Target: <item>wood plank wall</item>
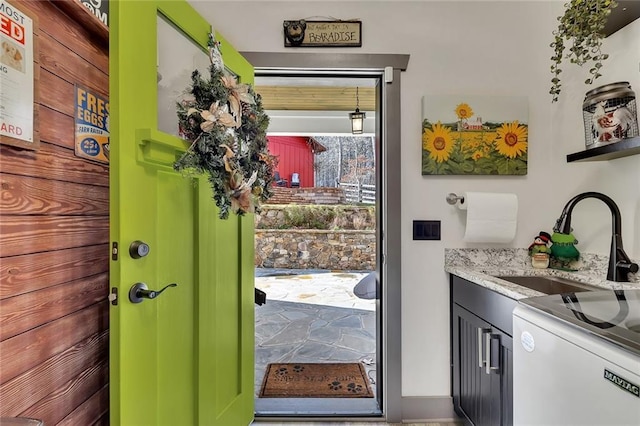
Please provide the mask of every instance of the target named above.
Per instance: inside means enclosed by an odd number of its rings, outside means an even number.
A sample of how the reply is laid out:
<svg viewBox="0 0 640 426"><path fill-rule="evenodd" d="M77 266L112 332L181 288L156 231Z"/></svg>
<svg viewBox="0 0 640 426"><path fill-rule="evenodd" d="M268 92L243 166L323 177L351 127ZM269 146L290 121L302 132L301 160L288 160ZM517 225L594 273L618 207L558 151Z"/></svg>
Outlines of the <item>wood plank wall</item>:
<svg viewBox="0 0 640 426"><path fill-rule="evenodd" d="M56 1L8 0L37 21L35 41L39 51L35 59L36 80L35 91L37 124L41 143L39 151L30 151L0 144L0 417L29 417L43 420L46 426L109 424L108 355L109 185L108 166L74 156L74 85L79 84L108 97L108 30L74 0Z"/></svg>

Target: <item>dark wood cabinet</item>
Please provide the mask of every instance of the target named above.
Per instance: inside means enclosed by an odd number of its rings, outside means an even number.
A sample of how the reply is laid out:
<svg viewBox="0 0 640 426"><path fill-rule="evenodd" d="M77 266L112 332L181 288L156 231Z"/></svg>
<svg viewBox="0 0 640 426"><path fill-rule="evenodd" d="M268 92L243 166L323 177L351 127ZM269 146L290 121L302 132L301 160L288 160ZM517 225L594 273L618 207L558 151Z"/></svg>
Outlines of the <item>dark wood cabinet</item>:
<svg viewBox="0 0 640 426"><path fill-rule="evenodd" d="M512 366L513 359L512 342L512 312L517 302L511 299L453 275L451 281L452 393L455 411L468 423L478 426L512 425L513 421L512 409L513 405Z"/></svg>

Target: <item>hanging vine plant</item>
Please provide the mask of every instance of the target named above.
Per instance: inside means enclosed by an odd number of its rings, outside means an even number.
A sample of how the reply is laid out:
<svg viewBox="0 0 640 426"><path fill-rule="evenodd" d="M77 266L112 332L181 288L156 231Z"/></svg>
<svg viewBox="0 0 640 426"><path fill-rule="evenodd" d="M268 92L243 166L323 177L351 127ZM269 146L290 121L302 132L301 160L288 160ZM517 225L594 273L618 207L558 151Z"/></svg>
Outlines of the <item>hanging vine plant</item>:
<svg viewBox="0 0 640 426"><path fill-rule="evenodd" d="M261 99L249 84L239 84L234 76L225 71L218 43L210 33L209 38L209 56L211 61L208 78L204 78L198 70L193 71L190 85L186 90L186 97L177 104L180 136L191 143L188 149L174 164L174 169L188 175L206 174L211 187L220 218L227 219L230 212L240 215L250 212L259 211L260 204L272 196L272 185L276 158L268 152L266 135L269 119L263 109Z"/></svg>
<svg viewBox="0 0 640 426"><path fill-rule="evenodd" d="M553 48L551 71L553 75L551 88L549 92L552 96L552 103L557 101L561 90L560 77L562 60L566 59L580 66L592 62L593 64L589 71L590 77L585 80L585 84L592 84L601 74L602 62L608 58L608 54L601 52L602 42L605 36L603 31L611 10L617 6L617 2L613 0L570 0L565 6L565 13L558 18L559 24L557 30L553 32L554 39L550 46ZM568 47L568 53L564 53Z"/></svg>

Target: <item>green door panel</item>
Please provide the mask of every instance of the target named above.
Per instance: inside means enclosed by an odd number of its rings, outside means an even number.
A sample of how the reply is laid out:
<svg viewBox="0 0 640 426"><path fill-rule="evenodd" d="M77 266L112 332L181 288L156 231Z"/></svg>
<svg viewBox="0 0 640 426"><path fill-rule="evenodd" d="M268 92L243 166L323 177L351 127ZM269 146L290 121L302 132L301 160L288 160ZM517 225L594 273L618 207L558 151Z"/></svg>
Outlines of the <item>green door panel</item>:
<svg viewBox="0 0 640 426"><path fill-rule="evenodd" d="M111 1L110 6L110 120L111 140L110 189L111 241L119 246L117 256L112 252L109 283L119 293L117 302L110 310L110 417L112 425L138 426L151 425L219 425L224 426L247 425L253 420L254 330L254 239L253 215L220 220L206 177L189 179L173 171L172 164L189 145L185 141L158 130L157 107L157 19L160 14L201 47L205 56L210 25L185 1ZM253 67L217 33L226 67L246 83L253 83ZM176 282L155 299L136 304L128 300L129 288L141 281L154 291ZM135 260L128 253L129 244L137 240L143 241L151 247L147 256Z"/></svg>

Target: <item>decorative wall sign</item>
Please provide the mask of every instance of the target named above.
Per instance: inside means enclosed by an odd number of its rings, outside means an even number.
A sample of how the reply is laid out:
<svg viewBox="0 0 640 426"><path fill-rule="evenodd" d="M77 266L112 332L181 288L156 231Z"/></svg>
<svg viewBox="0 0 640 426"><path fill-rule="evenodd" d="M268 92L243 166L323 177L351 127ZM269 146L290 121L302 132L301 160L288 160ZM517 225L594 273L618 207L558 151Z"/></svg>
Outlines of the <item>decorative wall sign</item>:
<svg viewBox="0 0 640 426"><path fill-rule="evenodd" d="M423 96L422 115L422 175L526 175L528 156L528 101L527 97L505 96L466 96Z"/></svg>
<svg viewBox="0 0 640 426"><path fill-rule="evenodd" d="M106 26L108 26L109 0L76 0L82 4Z"/></svg>
<svg viewBox="0 0 640 426"><path fill-rule="evenodd" d="M75 90L76 107L75 110L75 156L82 157L104 163L109 163L109 140L110 135L109 130L109 103L108 99L85 88L76 85Z"/></svg>
<svg viewBox="0 0 640 426"><path fill-rule="evenodd" d="M39 140L34 129L34 44L33 40L34 24L32 19L10 3L4 0L0 0L0 88L0 143L36 150L39 146Z"/></svg>
<svg viewBox="0 0 640 426"><path fill-rule="evenodd" d="M283 22L284 42L284 47L361 47L362 43L361 39L362 29L360 21L341 21L337 20L331 21L288 20Z"/></svg>

